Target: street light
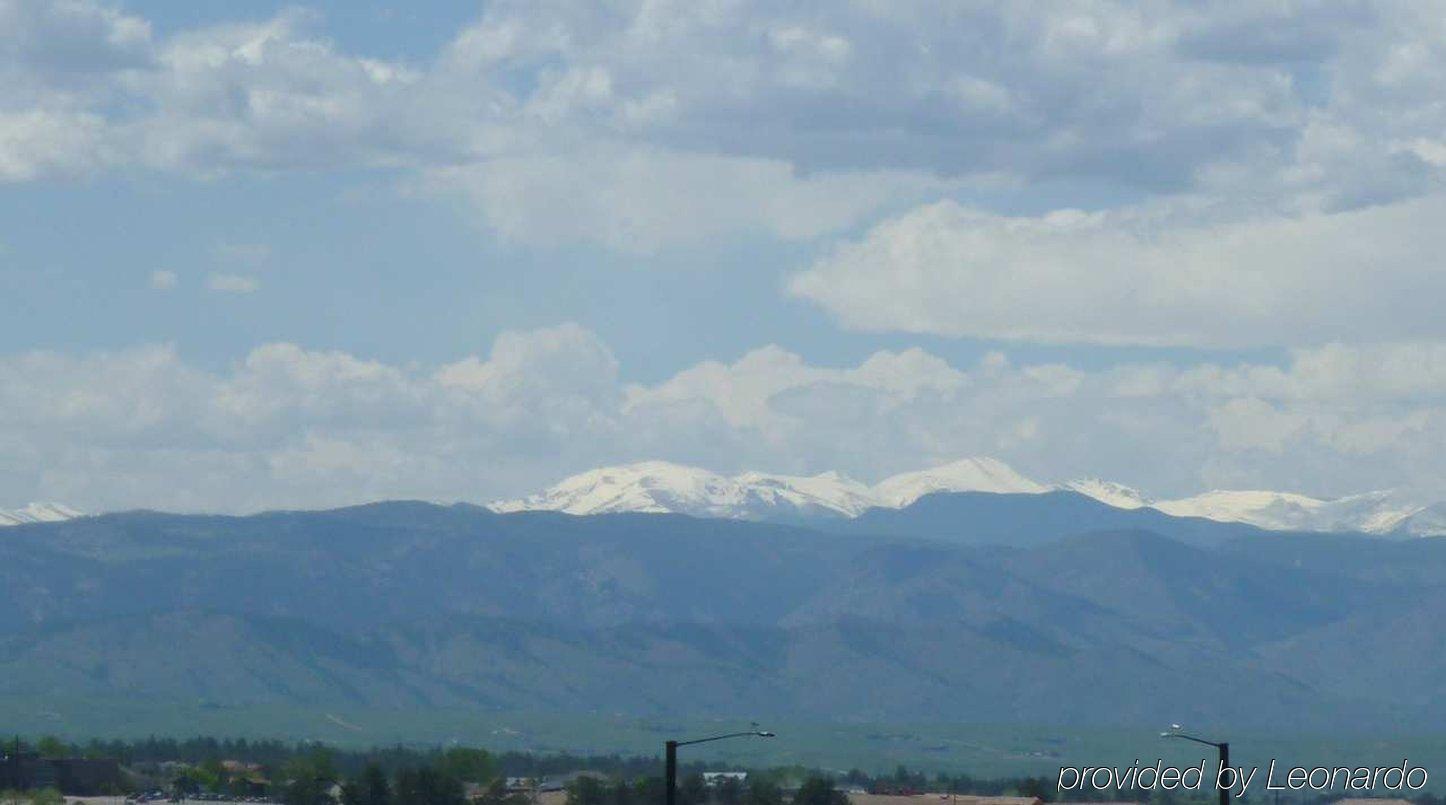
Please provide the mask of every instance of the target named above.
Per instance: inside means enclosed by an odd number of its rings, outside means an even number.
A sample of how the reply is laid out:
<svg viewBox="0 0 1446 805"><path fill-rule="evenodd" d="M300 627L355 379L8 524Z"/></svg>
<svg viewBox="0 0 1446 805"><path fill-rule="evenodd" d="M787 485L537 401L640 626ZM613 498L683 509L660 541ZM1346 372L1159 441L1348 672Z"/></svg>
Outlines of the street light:
<svg viewBox="0 0 1446 805"><path fill-rule="evenodd" d="M1180 724L1171 724L1170 729L1159 734L1163 738L1177 738L1192 741L1197 743L1216 747L1218 751L1220 769L1227 767L1229 763L1229 742L1221 742L1211 741L1184 733ZM1223 788L1219 788L1217 779L1217 785L1220 805L1229 805L1229 792Z"/></svg>
<svg viewBox="0 0 1446 805"><path fill-rule="evenodd" d="M771 738L776 736L773 732L760 730L749 730L684 741L669 740L665 742L666 757L665 770L666 805L676 805L677 747L685 746L739 737L752 737Z"/></svg>

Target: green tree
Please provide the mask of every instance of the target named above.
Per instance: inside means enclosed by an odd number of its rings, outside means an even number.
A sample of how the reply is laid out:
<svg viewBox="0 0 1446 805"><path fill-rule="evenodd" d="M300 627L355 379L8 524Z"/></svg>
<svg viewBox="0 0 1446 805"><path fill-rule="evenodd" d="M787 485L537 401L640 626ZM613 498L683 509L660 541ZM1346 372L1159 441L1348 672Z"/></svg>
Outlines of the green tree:
<svg viewBox="0 0 1446 805"><path fill-rule="evenodd" d="M837 790L830 780L820 777L814 776L805 781L793 799L793 805L848 805L847 795Z"/></svg>
<svg viewBox="0 0 1446 805"><path fill-rule="evenodd" d="M634 792L632 786L625 780L619 779L612 787L607 798L609 805L634 805Z"/></svg>
<svg viewBox="0 0 1446 805"><path fill-rule="evenodd" d="M342 789L342 801L344 805L391 805L393 797L390 784L383 770L375 762L368 762L359 777L347 783Z"/></svg>
<svg viewBox="0 0 1446 805"><path fill-rule="evenodd" d="M282 801L287 805L332 805L330 791L333 781L317 777L296 777L285 783L282 793Z"/></svg>
<svg viewBox="0 0 1446 805"><path fill-rule="evenodd" d="M465 805L465 790L462 782L456 778L441 773L433 768L424 767L420 768L404 770L396 775L395 800L398 805Z"/></svg>
<svg viewBox="0 0 1446 805"><path fill-rule="evenodd" d="M59 791L53 788L48 788L31 792L30 797L31 805L64 805L65 799Z"/></svg>
<svg viewBox="0 0 1446 805"><path fill-rule="evenodd" d="M705 805L709 798L709 790L701 774L695 773L684 776L678 787L678 800L681 805Z"/></svg>
<svg viewBox="0 0 1446 805"><path fill-rule="evenodd" d="M645 777L636 781L633 787L633 802L639 805L657 805L665 801L664 780L659 777Z"/></svg>
<svg viewBox="0 0 1446 805"><path fill-rule="evenodd" d="M437 763L438 769L441 773L465 782L486 783L497 776L496 764L490 754L486 750L460 747L446 750Z"/></svg>
<svg viewBox="0 0 1446 805"><path fill-rule="evenodd" d="M783 799L781 790L775 782L766 778L754 776L750 776L744 799L744 805L782 805Z"/></svg>
<svg viewBox="0 0 1446 805"><path fill-rule="evenodd" d="M187 768L178 772L171 780L171 791L186 797L193 796L201 790L201 782L198 778L195 769Z"/></svg>
<svg viewBox="0 0 1446 805"><path fill-rule="evenodd" d="M1032 777L1024 780L1019 787L1020 795L1028 797L1036 797L1044 801L1049 801L1056 790L1049 780L1045 778Z"/></svg>
<svg viewBox="0 0 1446 805"><path fill-rule="evenodd" d="M35 750L41 757L68 757L71 753L68 745L55 736L44 736L36 744Z"/></svg>
<svg viewBox="0 0 1446 805"><path fill-rule="evenodd" d="M330 790L337 778L332 751L318 747L289 761L283 769L284 786L282 792L282 801L288 805L332 805Z"/></svg>
<svg viewBox="0 0 1446 805"><path fill-rule="evenodd" d="M607 790L601 781L589 775L583 775L574 779L567 787L567 805L608 805Z"/></svg>

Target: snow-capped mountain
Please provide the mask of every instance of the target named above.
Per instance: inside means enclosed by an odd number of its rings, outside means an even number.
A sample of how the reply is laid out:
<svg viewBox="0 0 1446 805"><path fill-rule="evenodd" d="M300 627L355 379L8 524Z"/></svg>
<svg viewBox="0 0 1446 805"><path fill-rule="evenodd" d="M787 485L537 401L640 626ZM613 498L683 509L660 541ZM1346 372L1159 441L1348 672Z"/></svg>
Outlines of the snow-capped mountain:
<svg viewBox="0 0 1446 805"><path fill-rule="evenodd" d="M1072 491L1121 509L1153 508L1169 515L1243 523L1269 530L1356 532L1420 536L1446 535L1446 503L1424 504L1394 492L1373 492L1332 499L1321 499L1295 493L1245 490L1217 490L1179 499L1155 500L1138 490L1118 483L1090 477L1049 486L1020 474L999 459L973 456L934 468L897 474L871 486L835 472L801 476L748 472L731 476L658 460L592 470L570 477L534 496L490 504L493 511L551 510L580 515L620 512L671 512L703 517L758 519L789 519L821 516L854 517L871 508L903 508L934 492L979 492L1003 494L1039 494L1052 491Z"/></svg>
<svg viewBox="0 0 1446 805"><path fill-rule="evenodd" d="M1096 478L1088 478L1073 480L1062 484L1059 488L1087 496L1117 508L1128 509L1137 509L1152 505L1153 501L1138 490L1125 485Z"/></svg>
<svg viewBox="0 0 1446 805"><path fill-rule="evenodd" d="M656 461L601 468L574 475L536 495L522 499L496 502L490 506L494 511L551 510L580 515L619 512L672 512L697 516L757 519L785 516L856 516L871 507L904 507L926 494L941 491L976 491L1002 493L1040 493L1050 489L1023 476L993 458L968 458L936 468L893 476L872 487L834 471L810 477L748 472L730 477L694 467Z"/></svg>
<svg viewBox="0 0 1446 805"><path fill-rule="evenodd" d="M28 523L49 522L57 522L83 516L82 512L61 504L55 503L33 502L22 508L13 510L6 510L0 509L0 526L10 526Z"/></svg>
<svg viewBox="0 0 1446 805"><path fill-rule="evenodd" d="M1299 494L1256 490L1217 490L1186 498L1155 502L1154 507L1172 516L1208 518L1213 520L1243 522L1270 530L1349 531L1381 534L1397 532L1406 520L1421 512L1423 507L1401 499L1396 493L1379 491L1326 500ZM1423 518L1416 526L1423 529L1427 518ZM1446 533L1445 528L1430 533Z"/></svg>
<svg viewBox="0 0 1446 805"><path fill-rule="evenodd" d="M872 488L875 505L902 509L925 495L937 492L956 492L967 491L1001 493L1034 494L1047 492L1050 488L1023 476L999 460L985 457L971 457L930 469L903 473L887 478Z"/></svg>
<svg viewBox="0 0 1446 805"><path fill-rule="evenodd" d="M870 488L833 471L809 477L750 472L730 477L697 468L660 461L649 461L620 466L601 468L574 475L539 494L523 499L491 504L493 511L552 510L579 515L624 512L670 512L706 517L760 518L788 514L803 516L828 514L852 517L873 505Z"/></svg>

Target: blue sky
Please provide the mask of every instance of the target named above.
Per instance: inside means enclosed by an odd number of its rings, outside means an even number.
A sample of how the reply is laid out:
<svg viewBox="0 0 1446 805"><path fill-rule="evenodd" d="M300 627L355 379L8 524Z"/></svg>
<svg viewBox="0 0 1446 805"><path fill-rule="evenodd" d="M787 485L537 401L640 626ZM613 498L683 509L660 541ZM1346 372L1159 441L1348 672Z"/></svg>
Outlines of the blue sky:
<svg viewBox="0 0 1446 805"><path fill-rule="evenodd" d="M1259 9L1170 4L810 4L622 2L254 4L0 0L0 220L0 505L52 498L89 509L141 506L226 510L329 505L390 496L477 500L515 495L593 465L660 457L719 470L844 471L866 480L970 454L994 455L1045 481L1100 474L1165 496L1212 488L1268 487L1331 495L1390 486L1440 492L1446 464L1446 327L1438 313L1446 136L1444 17L1434 6L1299 3Z"/></svg>

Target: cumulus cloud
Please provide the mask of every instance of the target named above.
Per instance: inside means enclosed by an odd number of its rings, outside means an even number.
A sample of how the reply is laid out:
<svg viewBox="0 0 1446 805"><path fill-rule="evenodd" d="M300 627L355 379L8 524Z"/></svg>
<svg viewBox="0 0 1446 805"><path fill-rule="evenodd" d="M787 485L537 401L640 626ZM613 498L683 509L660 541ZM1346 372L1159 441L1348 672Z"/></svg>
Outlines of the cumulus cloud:
<svg viewBox="0 0 1446 805"><path fill-rule="evenodd" d="M1446 197L1434 196L1370 208L1213 223L1152 207L1092 213L1066 209L1040 216L1002 216L948 202L921 207L879 224L857 240L840 245L790 281L791 293L818 303L852 328L1067 343L1233 346L1308 344L1339 340L1385 340L1446 335L1446 323L1431 312L1428 300L1446 292L1442 258L1446 241L1438 223L1446 213Z"/></svg>
<svg viewBox="0 0 1446 805"><path fill-rule="evenodd" d="M1414 197L1440 189L1445 115L1436 97L1446 66L1441 16L1431 5L1306 3L1241 8L1192 4L853 4L493 2L430 58L408 61L348 52L325 37L326 19L299 11L157 35L147 20L96 1L5 0L0 5L0 182L138 168L206 177L228 172L371 168L416 170L472 197L491 228L517 240L577 239L641 252L741 233L804 241L849 228L881 210L983 181L1071 186L1128 187L1136 196L1193 192L1274 211L1329 211Z"/></svg>
<svg viewBox="0 0 1446 805"><path fill-rule="evenodd" d="M837 468L866 480L970 454L995 455L1046 481L1096 474L1169 495L1216 487L1262 486L1328 495L1391 486L1439 494L1446 461L1446 375L1417 369L1443 363L1444 342L1405 342L1358 348L1338 344L1293 352L1282 363L1193 366L1136 363L1089 369L1057 363L1016 363L997 353L970 365L954 365L921 349L878 352L850 367L820 367L773 345L728 362L702 362L655 384L629 384L608 345L578 325L500 334L488 353L437 366L397 365L282 343L259 346L224 372L189 366L170 345L85 354L36 352L0 357L0 483L18 498L59 499L94 509L136 506L228 510L329 505L396 497L481 501L529 492L566 474L606 463L661 458L731 471L750 468L805 473Z"/></svg>

